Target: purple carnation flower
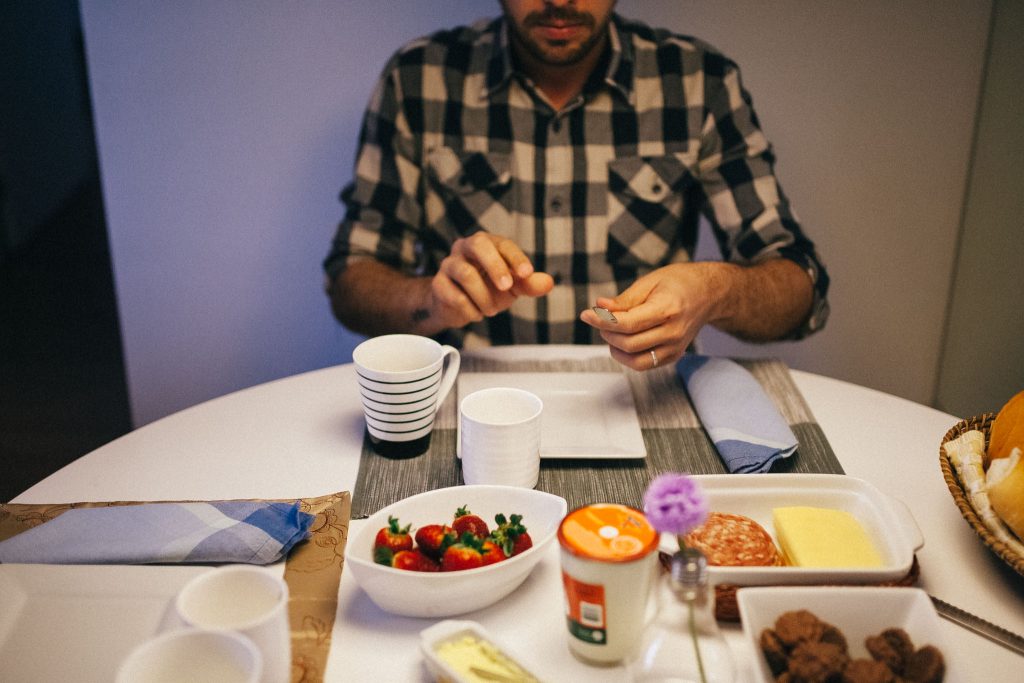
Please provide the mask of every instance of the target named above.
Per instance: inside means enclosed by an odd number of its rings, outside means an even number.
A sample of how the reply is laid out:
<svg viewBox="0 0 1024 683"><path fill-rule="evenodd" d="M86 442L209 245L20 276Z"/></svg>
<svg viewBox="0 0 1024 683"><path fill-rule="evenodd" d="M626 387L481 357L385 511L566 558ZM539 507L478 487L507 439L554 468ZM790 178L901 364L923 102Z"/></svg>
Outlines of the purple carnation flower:
<svg viewBox="0 0 1024 683"><path fill-rule="evenodd" d="M682 536L705 521L708 513L707 502L697 482L685 474L675 473L666 473L660 475L650 482L644 496L644 512L648 520L657 531Z"/></svg>

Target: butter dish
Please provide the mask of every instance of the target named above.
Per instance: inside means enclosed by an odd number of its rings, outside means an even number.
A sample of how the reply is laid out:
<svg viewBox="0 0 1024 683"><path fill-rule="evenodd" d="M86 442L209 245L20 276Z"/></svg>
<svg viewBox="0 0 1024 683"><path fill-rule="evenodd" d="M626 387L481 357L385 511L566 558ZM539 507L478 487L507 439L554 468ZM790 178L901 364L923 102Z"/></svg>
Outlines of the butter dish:
<svg viewBox="0 0 1024 683"><path fill-rule="evenodd" d="M421 631L421 648L429 671L437 683L486 683L496 681L511 683L540 683L540 679L530 672L507 646L497 641L477 622L462 620L443 620Z"/></svg>

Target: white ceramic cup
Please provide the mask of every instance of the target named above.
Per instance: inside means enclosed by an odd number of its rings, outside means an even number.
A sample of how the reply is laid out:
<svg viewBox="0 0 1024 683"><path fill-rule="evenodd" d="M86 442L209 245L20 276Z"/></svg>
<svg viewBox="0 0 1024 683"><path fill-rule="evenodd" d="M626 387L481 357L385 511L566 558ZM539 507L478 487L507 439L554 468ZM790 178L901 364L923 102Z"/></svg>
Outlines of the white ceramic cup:
<svg viewBox="0 0 1024 683"><path fill-rule="evenodd" d="M235 631L251 639L262 655L263 669L261 680L265 683L286 683L290 680L291 666L291 643L288 615L288 587L282 577L265 568L249 565L227 565L198 576L187 583L178 594L175 604L176 616L186 625L200 629L216 631Z"/></svg>
<svg viewBox="0 0 1024 683"><path fill-rule="evenodd" d="M494 387L473 392L462 399L460 405L460 450L463 478L466 484L497 484L533 488L538 481L540 465L541 420L543 409L543 401L534 394L518 388Z"/></svg>
<svg viewBox="0 0 1024 683"><path fill-rule="evenodd" d="M262 655L251 639L234 631L206 631L189 628L165 632L143 643L133 650L118 668L116 683L176 683L180 681L195 683L259 683L262 673Z"/></svg>
<svg viewBox="0 0 1024 683"><path fill-rule="evenodd" d="M460 365L460 353L454 347L443 345L427 337L404 334L394 334L370 338L358 345L353 352L353 361L356 367L367 429L375 446L379 443L405 443L423 441L421 451L426 448L437 411L454 384Z"/></svg>

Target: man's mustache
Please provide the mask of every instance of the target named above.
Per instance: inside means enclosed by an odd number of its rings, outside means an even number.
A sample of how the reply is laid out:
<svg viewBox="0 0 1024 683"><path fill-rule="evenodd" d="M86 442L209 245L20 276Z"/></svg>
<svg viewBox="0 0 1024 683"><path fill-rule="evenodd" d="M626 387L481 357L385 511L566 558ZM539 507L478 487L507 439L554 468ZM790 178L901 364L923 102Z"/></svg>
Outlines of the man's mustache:
<svg viewBox="0 0 1024 683"><path fill-rule="evenodd" d="M569 7L555 7L551 6L542 11L537 11L529 13L524 19L523 23L524 27L530 27L545 24L549 24L553 21L561 21L574 24L581 24L591 27L595 26L595 18L590 14L585 12L581 12Z"/></svg>

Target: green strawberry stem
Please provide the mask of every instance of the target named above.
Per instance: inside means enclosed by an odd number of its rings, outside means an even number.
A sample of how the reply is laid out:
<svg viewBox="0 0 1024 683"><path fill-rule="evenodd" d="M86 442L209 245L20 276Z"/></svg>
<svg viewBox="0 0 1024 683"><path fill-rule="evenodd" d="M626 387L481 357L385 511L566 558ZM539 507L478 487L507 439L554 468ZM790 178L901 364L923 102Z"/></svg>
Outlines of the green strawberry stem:
<svg viewBox="0 0 1024 683"><path fill-rule="evenodd" d="M393 516L388 516L389 530L392 534L408 534L411 528L411 523L403 527L399 527L399 519Z"/></svg>
<svg viewBox="0 0 1024 683"><path fill-rule="evenodd" d="M391 566L394 553L391 549L385 546L379 546L374 549L373 557L374 562L382 565Z"/></svg>

